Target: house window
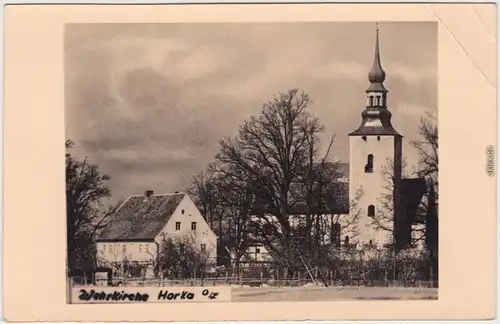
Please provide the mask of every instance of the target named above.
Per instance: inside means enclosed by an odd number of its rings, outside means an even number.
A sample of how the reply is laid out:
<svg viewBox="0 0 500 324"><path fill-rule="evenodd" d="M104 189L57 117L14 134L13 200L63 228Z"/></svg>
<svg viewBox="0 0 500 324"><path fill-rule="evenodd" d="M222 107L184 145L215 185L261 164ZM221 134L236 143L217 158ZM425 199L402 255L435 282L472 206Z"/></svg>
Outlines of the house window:
<svg viewBox="0 0 500 324"><path fill-rule="evenodd" d="M367 157L367 164L365 166L365 173L373 173L373 155L371 154L370 153Z"/></svg>
<svg viewBox="0 0 500 324"><path fill-rule="evenodd" d="M192 231L196 231L196 227L197 223L195 222L191 222L191 229Z"/></svg>
<svg viewBox="0 0 500 324"><path fill-rule="evenodd" d="M374 205L370 205L369 204L368 209L367 215L370 217L374 217L375 215L375 207Z"/></svg>
<svg viewBox="0 0 500 324"><path fill-rule="evenodd" d="M106 244L103 244L103 251L106 252Z"/></svg>
<svg viewBox="0 0 500 324"><path fill-rule="evenodd" d="M122 247L122 252L125 253L126 253L127 249L127 248L126 244L123 244Z"/></svg>
<svg viewBox="0 0 500 324"><path fill-rule="evenodd" d="M149 253L149 245L145 245L145 249L146 253Z"/></svg>
<svg viewBox="0 0 500 324"><path fill-rule="evenodd" d="M373 241L371 240L369 240L369 244L370 246L373 245Z"/></svg>
<svg viewBox="0 0 500 324"><path fill-rule="evenodd" d="M142 252L142 246L140 243L138 248L139 250L139 252Z"/></svg>
<svg viewBox="0 0 500 324"><path fill-rule="evenodd" d="M255 250L256 253L260 253L260 248L257 247Z"/></svg>
<svg viewBox="0 0 500 324"><path fill-rule="evenodd" d="M178 231L179 231L181 226L181 222L176 222L175 225L175 230Z"/></svg>
<svg viewBox="0 0 500 324"><path fill-rule="evenodd" d="M381 137L379 136L377 136L377 140L380 141Z"/></svg>
<svg viewBox="0 0 500 324"><path fill-rule="evenodd" d="M201 244L201 251L202 253L206 252L206 244Z"/></svg>
<svg viewBox="0 0 500 324"><path fill-rule="evenodd" d="M181 211L181 214L185 214L185 210L183 208Z"/></svg>
<svg viewBox="0 0 500 324"><path fill-rule="evenodd" d="M344 243L345 246L349 246L349 236L345 236Z"/></svg>

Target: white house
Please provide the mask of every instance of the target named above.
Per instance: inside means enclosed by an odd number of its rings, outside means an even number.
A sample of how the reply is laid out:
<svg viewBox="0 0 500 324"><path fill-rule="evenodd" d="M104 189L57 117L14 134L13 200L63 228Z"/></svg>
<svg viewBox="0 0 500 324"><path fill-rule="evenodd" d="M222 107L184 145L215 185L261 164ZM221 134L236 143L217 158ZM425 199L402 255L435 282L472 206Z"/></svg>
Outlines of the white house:
<svg viewBox="0 0 500 324"><path fill-rule="evenodd" d="M217 249L217 237L211 229L189 196L184 193L156 194L152 191L146 191L145 195L138 195L130 196L116 211L109 224L100 234L97 240L97 259L101 266L117 269L126 262L146 265L143 275L149 277L153 275L153 267L160 251L162 243L167 238L186 241L194 245L200 252L205 254L209 264L215 264Z"/></svg>

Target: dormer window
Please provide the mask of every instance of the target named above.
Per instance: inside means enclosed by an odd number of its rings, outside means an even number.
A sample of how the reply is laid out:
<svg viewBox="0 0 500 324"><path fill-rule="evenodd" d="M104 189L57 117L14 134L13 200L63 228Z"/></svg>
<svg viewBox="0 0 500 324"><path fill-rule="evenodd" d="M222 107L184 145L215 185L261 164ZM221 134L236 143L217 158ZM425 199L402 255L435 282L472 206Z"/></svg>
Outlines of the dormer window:
<svg viewBox="0 0 500 324"><path fill-rule="evenodd" d="M367 157L367 164L365 166L365 173L373 173L373 155L371 154L370 153Z"/></svg>

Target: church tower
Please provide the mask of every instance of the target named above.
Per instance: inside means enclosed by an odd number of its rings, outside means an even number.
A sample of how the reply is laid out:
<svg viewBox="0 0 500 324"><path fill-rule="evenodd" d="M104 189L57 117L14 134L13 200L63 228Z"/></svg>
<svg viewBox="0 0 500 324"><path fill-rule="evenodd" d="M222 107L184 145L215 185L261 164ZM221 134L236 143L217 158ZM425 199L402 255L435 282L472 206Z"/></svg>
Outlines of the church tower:
<svg viewBox="0 0 500 324"><path fill-rule="evenodd" d="M362 244L375 244L380 247L387 243L391 243L393 238L390 231L380 229L380 225L392 228L396 210L399 203L396 198L392 203L393 211L383 208L381 201L383 195L390 194L391 186L395 193L399 192L402 170L402 137L391 124L391 113L388 109L388 91L383 84L386 76L381 64L379 48L379 31L377 23L375 46L375 55L373 65L368 75L370 85L366 91L366 106L361 115L361 123L359 127L349 134L350 155L349 180L349 195L351 202L350 212L352 217L357 217L357 237L352 237ZM393 181L383 171L386 166L390 166L390 172L395 176ZM385 217L380 217L382 212Z"/></svg>

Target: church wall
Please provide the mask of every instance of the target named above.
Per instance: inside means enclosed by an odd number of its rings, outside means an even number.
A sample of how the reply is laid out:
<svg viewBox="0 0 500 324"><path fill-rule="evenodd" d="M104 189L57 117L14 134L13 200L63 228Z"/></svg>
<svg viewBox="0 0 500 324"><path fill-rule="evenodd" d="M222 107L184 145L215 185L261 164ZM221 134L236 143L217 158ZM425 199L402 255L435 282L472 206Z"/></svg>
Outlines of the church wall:
<svg viewBox="0 0 500 324"><path fill-rule="evenodd" d="M363 244L367 244L370 240L380 246L391 241L391 233L383 230L378 230L373 217L368 216L369 206L374 205L376 218L383 226L391 228L393 222L388 222L388 218L383 220L378 215L383 212L392 218L392 211L388 212L382 210L381 201L382 195L390 193L391 184L389 176L383 176L383 166L394 159L396 145L394 136L367 136L366 141L360 136L350 136L349 196L352 203L350 209L351 217L358 217L356 231L352 232L353 238L353 242L357 241ZM367 163L369 153L373 155L373 171L370 173L365 172L365 166ZM400 148L398 153L401 154ZM357 201L353 201L358 197Z"/></svg>

